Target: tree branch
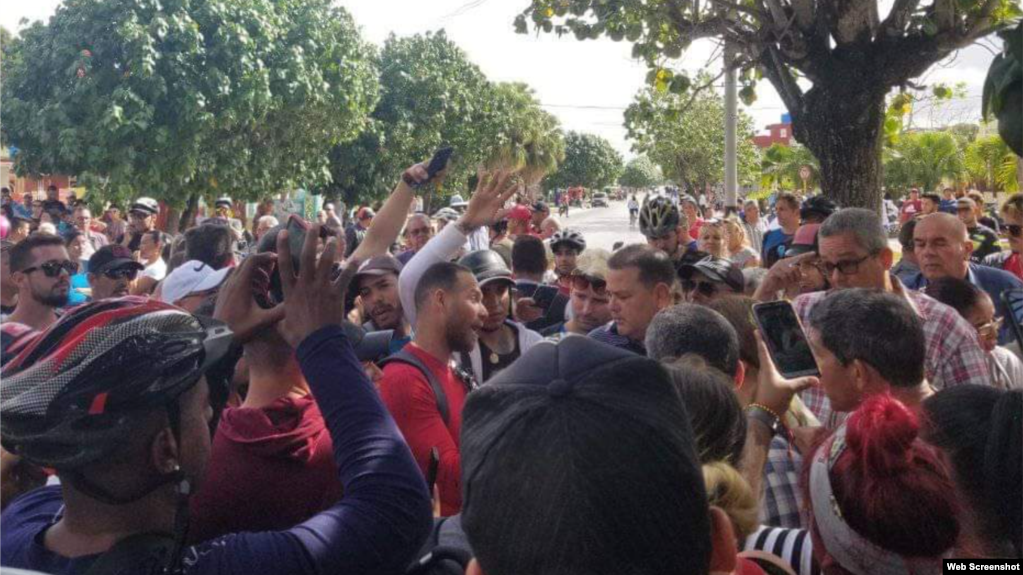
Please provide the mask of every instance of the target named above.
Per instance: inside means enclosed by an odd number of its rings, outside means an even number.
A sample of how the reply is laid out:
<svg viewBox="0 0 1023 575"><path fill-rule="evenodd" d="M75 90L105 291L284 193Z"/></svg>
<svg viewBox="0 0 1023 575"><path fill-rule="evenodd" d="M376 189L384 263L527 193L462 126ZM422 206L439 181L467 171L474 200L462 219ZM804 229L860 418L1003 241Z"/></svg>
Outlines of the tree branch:
<svg viewBox="0 0 1023 575"><path fill-rule="evenodd" d="M893 7L882 25L882 33L889 36L897 36L903 31L908 23L910 17L919 4L920 0L895 0Z"/></svg>
<svg viewBox="0 0 1023 575"><path fill-rule="evenodd" d="M712 3L728 10L732 10L752 16L761 21L767 20L767 14L756 8L744 6L723 0L711 0Z"/></svg>
<svg viewBox="0 0 1023 575"><path fill-rule="evenodd" d="M775 87L790 113L797 114L801 113L803 102L803 93L795 79L785 65L776 45L769 45L761 58L764 64L764 73Z"/></svg>

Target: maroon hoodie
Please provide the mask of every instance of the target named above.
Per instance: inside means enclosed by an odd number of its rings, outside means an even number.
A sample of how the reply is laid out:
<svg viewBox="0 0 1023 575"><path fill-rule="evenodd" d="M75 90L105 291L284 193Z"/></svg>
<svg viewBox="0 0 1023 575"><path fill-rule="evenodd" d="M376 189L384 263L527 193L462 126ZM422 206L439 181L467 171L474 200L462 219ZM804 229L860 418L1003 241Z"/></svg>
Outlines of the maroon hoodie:
<svg viewBox="0 0 1023 575"><path fill-rule="evenodd" d="M342 490L332 452L333 446L320 411L313 398L284 397L263 408L228 408L224 410L213 441L212 452L204 480L199 490L191 499L191 519L189 539L195 542L205 541L227 533L286 529L298 524L340 500Z"/></svg>

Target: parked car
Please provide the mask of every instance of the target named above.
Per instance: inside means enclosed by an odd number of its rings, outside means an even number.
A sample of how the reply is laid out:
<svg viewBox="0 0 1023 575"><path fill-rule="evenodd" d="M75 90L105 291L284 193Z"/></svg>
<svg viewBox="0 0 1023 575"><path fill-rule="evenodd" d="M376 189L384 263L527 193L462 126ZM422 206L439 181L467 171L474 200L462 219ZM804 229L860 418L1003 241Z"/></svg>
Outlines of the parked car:
<svg viewBox="0 0 1023 575"><path fill-rule="evenodd" d="M591 201L591 207L609 207L609 203L607 194L602 192L598 192L593 194Z"/></svg>

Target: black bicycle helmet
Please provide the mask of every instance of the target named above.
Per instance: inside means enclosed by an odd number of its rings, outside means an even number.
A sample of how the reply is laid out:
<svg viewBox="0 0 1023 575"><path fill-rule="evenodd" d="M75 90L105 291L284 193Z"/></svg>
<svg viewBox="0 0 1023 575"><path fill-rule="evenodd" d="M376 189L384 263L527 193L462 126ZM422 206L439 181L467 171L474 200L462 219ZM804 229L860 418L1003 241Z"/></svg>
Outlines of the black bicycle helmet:
<svg viewBox="0 0 1023 575"><path fill-rule="evenodd" d="M498 253L492 250L477 250L462 257L458 263L470 269L481 287L495 281L503 281L513 285L512 274L505 261Z"/></svg>
<svg viewBox="0 0 1023 575"><path fill-rule="evenodd" d="M558 245L563 244L567 244L580 252L586 250L586 242L582 234L575 230L567 228L568 229L556 231L551 238L550 244L551 250L556 250Z"/></svg>
<svg viewBox="0 0 1023 575"><path fill-rule="evenodd" d="M817 195L804 200L800 209L800 215L801 219L806 220L813 218L815 215L822 221L839 209L838 205L832 200L822 195Z"/></svg>
<svg viewBox="0 0 1023 575"><path fill-rule="evenodd" d="M94 302L74 309L41 334L3 368L0 389L0 435L5 448L42 467L71 470L104 458L121 446L139 422L155 409L170 405L230 351L232 336L230 330L219 322L199 318L168 304L136 296Z"/></svg>
<svg viewBox="0 0 1023 575"><path fill-rule="evenodd" d="M643 235L649 237L661 237L678 228L680 219L679 210L669 198L663 197L657 197L652 199L646 198L640 211L639 218L640 230Z"/></svg>

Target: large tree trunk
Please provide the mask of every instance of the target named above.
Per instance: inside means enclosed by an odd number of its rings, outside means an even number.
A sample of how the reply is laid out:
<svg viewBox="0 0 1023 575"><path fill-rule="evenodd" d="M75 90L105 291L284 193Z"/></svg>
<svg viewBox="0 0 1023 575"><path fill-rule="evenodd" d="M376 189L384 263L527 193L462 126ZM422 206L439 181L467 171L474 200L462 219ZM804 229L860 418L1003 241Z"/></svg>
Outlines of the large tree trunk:
<svg viewBox="0 0 1023 575"><path fill-rule="evenodd" d="M843 207L863 207L880 211L882 178L881 137L885 115L885 91L876 79L844 75L840 78L830 78L825 89L815 86L805 93L802 110L793 114L793 128L796 139L808 147L820 163L822 192Z"/></svg>

